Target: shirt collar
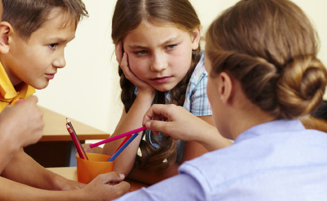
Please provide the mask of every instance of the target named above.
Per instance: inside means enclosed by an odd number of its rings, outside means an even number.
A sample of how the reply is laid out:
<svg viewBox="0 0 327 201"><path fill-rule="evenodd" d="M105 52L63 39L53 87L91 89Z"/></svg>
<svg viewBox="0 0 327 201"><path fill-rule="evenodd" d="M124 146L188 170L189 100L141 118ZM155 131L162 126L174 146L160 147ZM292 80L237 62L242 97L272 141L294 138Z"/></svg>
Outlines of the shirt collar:
<svg viewBox="0 0 327 201"><path fill-rule="evenodd" d="M3 98L4 97L6 99L11 99L18 95L18 93L15 89L10 80L4 68L0 61L0 92Z"/></svg>
<svg viewBox="0 0 327 201"><path fill-rule="evenodd" d="M281 120L277 120L257 125L247 130L240 135L239 135L235 141L235 143L247 139L262 135L272 134L274 133L291 131L304 130L305 128L301 122L300 120L287 120L283 119Z"/></svg>

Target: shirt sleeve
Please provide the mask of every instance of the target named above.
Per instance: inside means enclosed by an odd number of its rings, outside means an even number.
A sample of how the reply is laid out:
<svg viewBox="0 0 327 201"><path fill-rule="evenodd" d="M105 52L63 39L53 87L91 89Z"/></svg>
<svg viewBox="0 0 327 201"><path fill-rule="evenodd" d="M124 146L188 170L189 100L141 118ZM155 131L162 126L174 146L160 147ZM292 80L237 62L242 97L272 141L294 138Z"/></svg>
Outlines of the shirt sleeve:
<svg viewBox="0 0 327 201"><path fill-rule="evenodd" d="M180 174L153 185L147 188L143 188L137 191L126 194L120 198L115 200L120 201L125 201L123 200L130 201L130 200L137 201L146 201L150 200L155 201L160 201L183 200L204 200L204 194L200 185L194 178L187 174Z"/></svg>

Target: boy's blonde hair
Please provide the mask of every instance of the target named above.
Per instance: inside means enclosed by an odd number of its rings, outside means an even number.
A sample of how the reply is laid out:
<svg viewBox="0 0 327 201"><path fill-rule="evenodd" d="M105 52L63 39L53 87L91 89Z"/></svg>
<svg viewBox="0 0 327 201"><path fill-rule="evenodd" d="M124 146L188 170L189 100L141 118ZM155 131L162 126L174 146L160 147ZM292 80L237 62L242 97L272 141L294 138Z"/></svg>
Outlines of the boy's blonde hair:
<svg viewBox="0 0 327 201"><path fill-rule="evenodd" d="M327 73L326 69L317 57L318 47L318 37L311 23L302 10L292 2L287 0L243 0L227 10L212 23L206 34L206 53L212 64L212 68L210 76L215 76L224 71L229 73L240 82L243 90L248 99L265 111L270 113L278 119L293 119L311 113L321 103L327 80Z"/></svg>
<svg viewBox="0 0 327 201"><path fill-rule="evenodd" d="M78 23L82 18L84 16L88 16L88 13L83 2L80 0L2 0L3 4L3 12L2 21L7 21L18 32L20 36L26 40L28 40L32 33L39 29L44 23L46 21L49 14L54 8L59 8L67 14L67 22L73 22L76 28Z"/></svg>

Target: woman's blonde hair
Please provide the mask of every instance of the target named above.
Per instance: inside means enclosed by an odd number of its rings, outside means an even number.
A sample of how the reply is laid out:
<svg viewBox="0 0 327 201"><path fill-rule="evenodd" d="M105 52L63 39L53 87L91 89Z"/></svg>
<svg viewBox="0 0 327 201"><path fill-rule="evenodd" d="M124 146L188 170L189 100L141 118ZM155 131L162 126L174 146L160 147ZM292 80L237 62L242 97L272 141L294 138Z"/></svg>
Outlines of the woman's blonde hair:
<svg viewBox="0 0 327 201"><path fill-rule="evenodd" d="M287 0L242 0L227 10L212 23L206 34L206 53L207 57L212 63L212 68L210 76L214 76L224 71L228 72L235 78L240 81L242 88L248 99L265 111L270 113L278 119L293 119L310 113L320 105L325 90L327 74L326 68L317 57L318 47L318 36L311 23L302 10L292 2Z"/></svg>
<svg viewBox="0 0 327 201"><path fill-rule="evenodd" d="M138 27L143 22L162 25L170 24L187 32L192 34L195 29L201 27L200 21L191 3L187 0L118 0L116 4L112 21L112 34L111 34L114 44L117 44L123 41L127 34ZM144 169L155 170L164 170L175 163L177 154L176 143L170 136L163 136L161 143L159 148L155 148L145 141L141 141L140 147L142 152L142 157L137 157L136 162L137 167ZM199 46L197 50L193 50L192 55L192 61L189 70L186 75L170 92L170 102L177 105L184 105L186 89L193 71L201 56ZM119 66L120 85L122 90L121 99L124 105L126 112L128 112L136 97L135 92L135 85L130 82L125 76L121 68ZM158 103L165 103L163 92L158 92ZM166 158L167 162L163 163Z"/></svg>

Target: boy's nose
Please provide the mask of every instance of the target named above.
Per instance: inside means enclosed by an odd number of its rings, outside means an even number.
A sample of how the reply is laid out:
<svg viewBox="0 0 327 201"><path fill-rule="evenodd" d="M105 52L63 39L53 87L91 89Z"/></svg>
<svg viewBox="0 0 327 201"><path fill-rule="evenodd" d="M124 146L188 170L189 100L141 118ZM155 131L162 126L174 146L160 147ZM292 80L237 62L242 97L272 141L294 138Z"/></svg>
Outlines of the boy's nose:
<svg viewBox="0 0 327 201"><path fill-rule="evenodd" d="M66 63L64 55L63 54L61 55L56 59L53 61L53 66L57 68L61 68L65 67Z"/></svg>
<svg viewBox="0 0 327 201"><path fill-rule="evenodd" d="M165 55L155 55L153 59L152 65L151 66L151 70L157 72L159 72L167 68L167 62L164 56Z"/></svg>

